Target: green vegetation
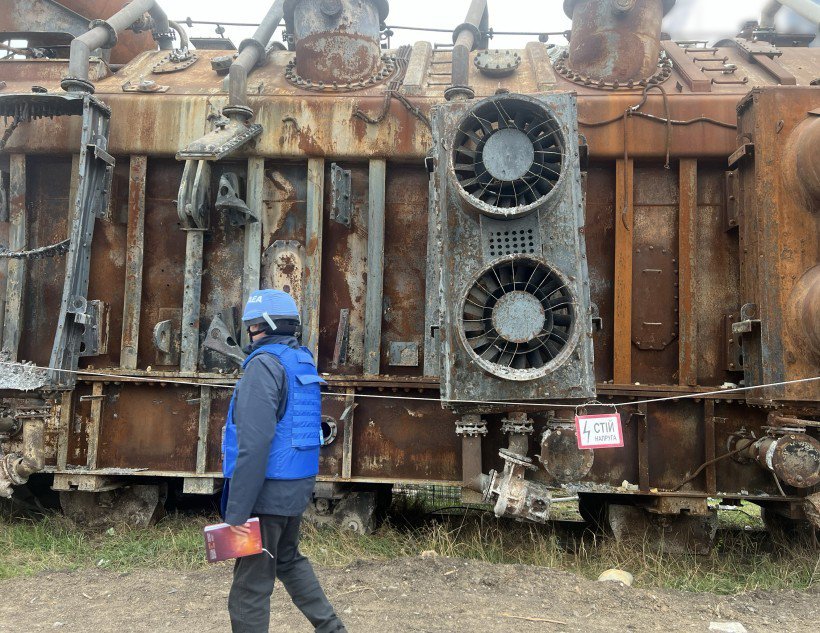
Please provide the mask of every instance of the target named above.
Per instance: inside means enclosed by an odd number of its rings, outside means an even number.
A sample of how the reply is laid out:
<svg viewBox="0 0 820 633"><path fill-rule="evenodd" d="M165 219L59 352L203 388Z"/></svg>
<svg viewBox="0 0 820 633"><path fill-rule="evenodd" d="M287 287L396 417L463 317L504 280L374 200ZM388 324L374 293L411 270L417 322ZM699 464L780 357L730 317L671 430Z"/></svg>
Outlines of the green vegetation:
<svg viewBox="0 0 820 633"><path fill-rule="evenodd" d="M616 567L633 573L638 587L670 587L688 591L726 594L750 590L791 588L801 590L820 585L820 555L806 546L775 546L759 529L760 523L751 506L721 514L721 524L732 529L721 531L715 552L708 556L676 556L660 554L646 545L627 546L599 535L497 520L481 509L448 516L428 515L419 504L395 508L389 521L374 534L364 536L331 527L304 526L303 551L320 565L345 566L356 560L386 560L432 552L437 555L501 563L537 565L569 571L594 580L605 569ZM102 532L79 529L61 516L13 517L7 512L0 516L0 580L52 570L72 570L95 567L124 571L136 568L168 568L189 570L207 566L203 556L201 528L217 519L200 515L167 517L149 530L118 526Z"/></svg>

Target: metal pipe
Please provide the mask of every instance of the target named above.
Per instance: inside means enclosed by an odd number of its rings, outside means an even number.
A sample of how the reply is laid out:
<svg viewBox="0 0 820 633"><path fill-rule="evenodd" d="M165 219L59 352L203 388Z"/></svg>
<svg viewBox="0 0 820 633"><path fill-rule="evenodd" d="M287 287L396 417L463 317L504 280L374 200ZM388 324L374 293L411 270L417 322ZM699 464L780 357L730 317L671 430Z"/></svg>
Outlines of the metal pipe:
<svg viewBox="0 0 820 633"><path fill-rule="evenodd" d="M68 75L61 84L65 91L93 92L94 88L89 79L89 61L92 51L101 48L113 48L117 42L118 34L132 25L148 12L153 22L152 30L161 50L170 50L173 46L168 17L155 0L134 0L108 20L96 20L91 23L92 28L71 42Z"/></svg>
<svg viewBox="0 0 820 633"><path fill-rule="evenodd" d="M452 53L452 81L449 98L471 98L472 91L467 88L469 81L470 53L481 45L486 45L486 33L489 22L489 16L487 0L472 0L464 22L453 30L454 47Z"/></svg>
<svg viewBox="0 0 820 633"><path fill-rule="evenodd" d="M170 28L177 32L179 36L180 40L180 44L179 48L183 50L187 50L190 45L189 39L186 31L180 24L175 21L169 20L168 23Z"/></svg>
<svg viewBox="0 0 820 633"><path fill-rule="evenodd" d="M283 18L285 0L276 0L271 7L252 37L241 42L238 56L231 66L229 72L229 98L228 113L236 114L235 110L231 111L230 108L248 108L247 91L247 78L251 70L257 66L264 57L267 46ZM247 118L252 117L252 112L245 114Z"/></svg>
<svg viewBox="0 0 820 633"><path fill-rule="evenodd" d="M783 5L777 0L770 0L764 7L762 11L759 26L764 29L773 29L776 15L779 12Z"/></svg>
<svg viewBox="0 0 820 633"><path fill-rule="evenodd" d="M12 487L24 485L32 474L42 471L45 466L45 431L46 423L43 418L25 419L23 429L23 454L10 454L0 456L0 498L10 498L13 492Z"/></svg>
<svg viewBox="0 0 820 633"><path fill-rule="evenodd" d="M786 6L802 17L812 22L816 25L820 25L820 4L812 0L771 0L764 8L761 16L760 27L769 29L774 28L774 20L776 15L782 6Z"/></svg>
<svg viewBox="0 0 820 633"><path fill-rule="evenodd" d="M41 418L25 419L23 426L23 454L21 462L17 465L17 474L22 478L27 480L30 475L41 471L45 466L45 420Z"/></svg>

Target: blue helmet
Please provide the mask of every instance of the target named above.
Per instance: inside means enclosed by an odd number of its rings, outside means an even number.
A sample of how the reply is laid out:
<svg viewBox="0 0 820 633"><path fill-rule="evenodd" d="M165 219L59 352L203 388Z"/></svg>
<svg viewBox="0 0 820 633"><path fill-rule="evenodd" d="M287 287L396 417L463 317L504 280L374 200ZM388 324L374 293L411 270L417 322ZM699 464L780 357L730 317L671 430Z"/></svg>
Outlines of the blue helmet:
<svg viewBox="0 0 820 633"><path fill-rule="evenodd" d="M242 318L243 323L247 326L262 322L267 322L275 332L274 320L290 320L300 323L299 311L295 301L291 295L281 290L265 289L252 292L246 305Z"/></svg>

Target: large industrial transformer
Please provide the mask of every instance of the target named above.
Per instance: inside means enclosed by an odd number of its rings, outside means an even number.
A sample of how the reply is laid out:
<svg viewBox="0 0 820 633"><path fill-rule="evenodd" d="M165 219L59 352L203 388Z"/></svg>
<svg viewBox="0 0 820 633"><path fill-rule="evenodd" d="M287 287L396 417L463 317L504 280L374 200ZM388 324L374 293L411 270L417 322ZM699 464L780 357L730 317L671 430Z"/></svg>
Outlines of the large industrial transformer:
<svg viewBox="0 0 820 633"><path fill-rule="evenodd" d="M393 48L386 0L276 0L250 39L192 38L152 0L13 0L0 23L0 322L0 497L57 491L66 514L89 521L107 511L140 523L154 519L167 494L212 495L222 487L220 440L229 398L245 355L237 313L251 290L273 286L290 292L303 308L303 337L326 380L320 481L315 491L314 516L366 531L393 484L457 485L504 516L546 522L554 498L578 498L583 517L608 517L618 532L661 524L702 546L715 533L709 498L758 502L770 524L820 524L820 54L808 45L815 34L777 33L770 13L719 43L674 41L661 28L675 0L565 0L572 27L564 47L542 37L516 50L494 49L488 2L473 0L449 41ZM584 421L604 419L615 440L589 445Z"/></svg>

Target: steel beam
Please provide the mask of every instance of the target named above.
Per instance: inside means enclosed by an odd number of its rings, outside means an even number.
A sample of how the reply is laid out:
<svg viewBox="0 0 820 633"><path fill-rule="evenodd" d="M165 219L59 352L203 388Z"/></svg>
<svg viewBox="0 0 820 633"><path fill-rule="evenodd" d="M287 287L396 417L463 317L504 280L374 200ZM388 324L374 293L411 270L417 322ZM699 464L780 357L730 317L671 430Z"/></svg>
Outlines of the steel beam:
<svg viewBox="0 0 820 633"><path fill-rule="evenodd" d="M436 207L438 203L437 184L435 177L431 177L429 185L428 233L425 302L424 369L424 376L438 377L441 371L440 364L440 324L441 318L440 309L440 287L442 270L441 251L442 247L440 226Z"/></svg>
<svg viewBox="0 0 820 633"><path fill-rule="evenodd" d="M385 230L386 160L373 158L370 162L369 190L367 280L365 323L365 342L364 375L378 375L380 371L383 303L384 255Z"/></svg>
<svg viewBox="0 0 820 633"><path fill-rule="evenodd" d="M251 293L260 288L262 247L262 213L264 189L264 158L253 157L248 160L247 191L246 202L249 208L256 211L259 215L259 221L249 222L245 225L244 238L244 257L243 280L242 286L243 296L242 305L246 303ZM241 336L244 345L248 343L248 333L243 329Z"/></svg>
<svg viewBox="0 0 820 633"><path fill-rule="evenodd" d="M90 397L91 403L91 412L87 430L87 469L94 470L98 468L98 454L102 415L102 408L104 396L103 391L104 387L103 383L94 383Z"/></svg>
<svg viewBox="0 0 820 633"><path fill-rule="evenodd" d="M186 259L185 263L183 305L181 332L181 350L180 371L185 372L196 372L198 364L201 306L201 296L204 242L205 229L193 228L186 228Z"/></svg>
<svg viewBox="0 0 820 633"><path fill-rule="evenodd" d="M630 384L632 380L632 302L633 268L634 184L634 161L630 159L617 161L616 172L615 269L614 346L614 384Z"/></svg>
<svg viewBox="0 0 820 633"><path fill-rule="evenodd" d="M2 348L12 362L18 360L18 353L21 334L24 304L23 299L25 289L26 259L11 259L8 265ZM22 154L12 154L10 159L9 202L9 251L25 250L27 242L26 179L26 156Z"/></svg>
<svg viewBox="0 0 820 633"><path fill-rule="evenodd" d="M196 462L196 474L204 474L206 470L211 409L211 394L212 388L204 385L201 389L198 432Z"/></svg>
<svg viewBox="0 0 820 633"><path fill-rule="evenodd" d="M123 316L123 323L120 364L123 369L137 369L140 316L142 298L145 225L145 213L147 160L147 156L132 156L130 163L126 258L126 268Z"/></svg>
<svg viewBox="0 0 820 633"><path fill-rule="evenodd" d="M318 359L319 324L321 289L322 243L325 172L325 160L320 158L308 160L307 190L306 262L303 305L302 310L303 336L306 347L313 353L314 358Z"/></svg>
<svg viewBox="0 0 820 633"><path fill-rule="evenodd" d="M696 271L698 191L698 163L696 159L681 159L680 164L679 229L679 295L678 315L679 327L679 385L697 385L697 322L693 303L695 294L696 280Z"/></svg>

